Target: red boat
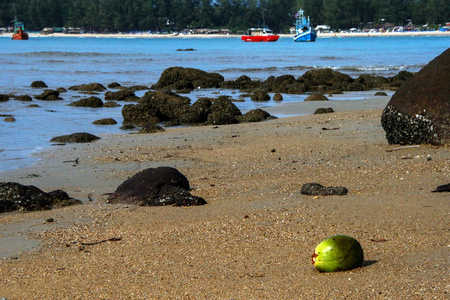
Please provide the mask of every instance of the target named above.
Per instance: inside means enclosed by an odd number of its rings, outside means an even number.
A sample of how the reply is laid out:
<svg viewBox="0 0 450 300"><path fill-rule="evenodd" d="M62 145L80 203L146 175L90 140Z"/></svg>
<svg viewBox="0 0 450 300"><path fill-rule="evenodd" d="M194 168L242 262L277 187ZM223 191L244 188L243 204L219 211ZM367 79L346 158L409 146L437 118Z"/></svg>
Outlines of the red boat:
<svg viewBox="0 0 450 300"><path fill-rule="evenodd" d="M242 40L246 42L274 42L278 40L279 39L279 35L277 35L273 34L272 30L271 30L267 28L249 28L246 33L246 34L241 37Z"/></svg>
<svg viewBox="0 0 450 300"><path fill-rule="evenodd" d="M24 30L24 26L23 22L18 22L15 18L14 23L14 32L12 38L14 40L27 40L29 39L28 32L27 34Z"/></svg>

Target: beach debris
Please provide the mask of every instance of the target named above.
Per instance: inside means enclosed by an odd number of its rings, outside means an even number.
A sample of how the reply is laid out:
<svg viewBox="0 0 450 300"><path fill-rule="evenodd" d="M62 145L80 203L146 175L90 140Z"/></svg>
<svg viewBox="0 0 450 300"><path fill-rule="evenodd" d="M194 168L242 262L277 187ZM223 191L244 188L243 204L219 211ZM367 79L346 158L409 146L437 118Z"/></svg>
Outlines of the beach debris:
<svg viewBox="0 0 450 300"><path fill-rule="evenodd" d="M121 241L122 239L122 237L112 237L114 238L110 238L102 240L91 242L84 242L78 241L80 244L84 246L95 245L107 242Z"/></svg>
<svg viewBox="0 0 450 300"><path fill-rule="evenodd" d="M192 48L186 48L184 49L178 49L175 51L196 51Z"/></svg>
<svg viewBox="0 0 450 300"><path fill-rule="evenodd" d="M63 161L63 163L73 163L74 165L78 165L79 161L79 158L77 158L73 160Z"/></svg>
<svg viewBox="0 0 450 300"><path fill-rule="evenodd" d="M57 190L47 193L32 185L28 186L13 182L0 182L0 212L25 211L47 210L53 207L66 206L83 203L79 200L69 197L67 193L61 190Z"/></svg>
<svg viewBox="0 0 450 300"><path fill-rule="evenodd" d="M55 137L50 140L50 142L63 143L87 143L98 140L101 138L88 133L82 132L84 133L75 133L68 135L64 135Z"/></svg>
<svg viewBox="0 0 450 300"><path fill-rule="evenodd" d="M409 145L411 146L406 146L398 147L390 149L386 149L385 151L387 152L391 152L401 150L413 148L417 148L421 146L419 145Z"/></svg>
<svg viewBox="0 0 450 300"><path fill-rule="evenodd" d="M321 242L315 249L315 251L312 256L312 263L315 267L315 268L321 272L333 272L350 270L356 268L361 267L364 257L363 250L359 242L350 236L338 234L330 237Z"/></svg>
<svg viewBox="0 0 450 300"><path fill-rule="evenodd" d="M323 131L332 130L339 130L340 128L339 127L335 127L331 128L323 127L322 129Z"/></svg>
<svg viewBox="0 0 450 300"><path fill-rule="evenodd" d="M190 187L188 179L176 169L171 167L159 167L157 168L148 168L136 174L121 184L107 199L107 203L116 204L116 203L133 204L140 206L165 206L169 205L178 206L188 206L203 205L207 203L203 198L194 196L189 193Z"/></svg>
<svg viewBox="0 0 450 300"><path fill-rule="evenodd" d="M377 238L371 238L370 241L375 242L384 242L388 241L388 240L384 238L380 238L376 239Z"/></svg>
<svg viewBox="0 0 450 300"><path fill-rule="evenodd" d="M431 191L434 192L450 192L450 183L447 184L438 186L436 189L436 190Z"/></svg>
<svg viewBox="0 0 450 300"><path fill-rule="evenodd" d="M347 188L340 186L335 187L331 186L330 187L326 187L318 183L307 183L302 186L301 190L301 194L317 196L318 195L326 196L335 195L346 195L349 193L348 192Z"/></svg>
<svg viewBox="0 0 450 300"><path fill-rule="evenodd" d="M450 86L447 81L450 76L450 48L430 62L416 74L403 84L394 94L384 110L382 114L381 121L382 126L386 133L386 138L389 144L430 144L435 145L450 144L450 103Z"/></svg>

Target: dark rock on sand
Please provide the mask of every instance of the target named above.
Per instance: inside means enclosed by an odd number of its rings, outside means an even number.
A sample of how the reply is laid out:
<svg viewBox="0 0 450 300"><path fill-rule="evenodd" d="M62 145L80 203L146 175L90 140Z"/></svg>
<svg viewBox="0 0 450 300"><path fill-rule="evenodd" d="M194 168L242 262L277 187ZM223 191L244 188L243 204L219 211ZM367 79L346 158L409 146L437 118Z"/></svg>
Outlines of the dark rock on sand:
<svg viewBox="0 0 450 300"><path fill-rule="evenodd" d="M348 191L345 187L332 187L334 186L326 187L317 183L307 183L303 185L301 189L301 193L307 195L320 195L324 196L335 195L347 195Z"/></svg>
<svg viewBox="0 0 450 300"><path fill-rule="evenodd" d="M275 119L277 118L271 115L267 112L261 109L255 109L249 111L243 115L237 118L241 122L259 122L271 119Z"/></svg>
<svg viewBox="0 0 450 300"><path fill-rule="evenodd" d="M136 97L134 92L130 90L126 89L122 89L124 90L121 90L114 92L109 91L105 93L105 100L125 100L130 97Z"/></svg>
<svg viewBox="0 0 450 300"><path fill-rule="evenodd" d="M46 83L42 81L33 81L31 85L31 87L36 88L46 88L48 87Z"/></svg>
<svg viewBox="0 0 450 300"><path fill-rule="evenodd" d="M100 92L106 90L106 89L102 84L98 83L91 83L89 84L85 84L69 87L69 90L85 91L92 92L96 92L94 91Z"/></svg>
<svg viewBox="0 0 450 300"><path fill-rule="evenodd" d="M39 100L54 101L61 100L63 99L59 97L59 92L55 90L47 89L46 89L39 95L38 95L34 97Z"/></svg>
<svg viewBox="0 0 450 300"><path fill-rule="evenodd" d="M93 124L98 125L113 125L117 124L117 121L112 118L105 118L103 119L97 120L93 122Z"/></svg>
<svg viewBox="0 0 450 300"><path fill-rule="evenodd" d="M150 88L157 90L165 89L178 90L191 90L199 88L217 88L224 80L223 76L217 73L209 73L198 69L190 68L176 67L172 67L165 70L156 84L155 84Z"/></svg>
<svg viewBox="0 0 450 300"><path fill-rule="evenodd" d="M319 108L313 113L316 114L332 113L334 112L333 108Z"/></svg>
<svg viewBox="0 0 450 300"><path fill-rule="evenodd" d="M9 212L19 210L27 211L44 210L50 209L55 206L64 206L76 204L81 204L81 201L69 197L64 191L58 190L48 193L44 192L35 186L27 186L12 182L0 182L0 212Z"/></svg>
<svg viewBox="0 0 450 300"><path fill-rule="evenodd" d="M86 143L98 140L101 138L88 133L72 133L74 134L60 136L52 138L49 142L66 143Z"/></svg>
<svg viewBox="0 0 450 300"><path fill-rule="evenodd" d="M20 101L25 101L29 102L32 101L32 97L31 97L27 95L17 95L19 96L14 96L14 99Z"/></svg>
<svg viewBox="0 0 450 300"><path fill-rule="evenodd" d="M439 187L435 188L437 189L431 192L450 192L450 183L447 184L438 186Z"/></svg>
<svg viewBox="0 0 450 300"><path fill-rule="evenodd" d="M437 145L444 144L450 144L450 84L448 84L448 78L450 78L450 48L433 60L415 75L403 84L393 96L382 113L381 123L386 133L386 138L390 144L433 144Z"/></svg>
<svg viewBox="0 0 450 300"><path fill-rule="evenodd" d="M189 193L190 187L188 179L176 169L171 167L159 167L157 168L150 168L143 170L121 184L108 198L108 203L121 203L134 204L142 206L161 206L170 205L181 206L202 205L207 203L203 198L193 196Z"/></svg>
<svg viewBox="0 0 450 300"><path fill-rule="evenodd" d="M141 134L146 134L160 132L164 132L165 130L160 126L156 124L146 124L136 133Z"/></svg>
<svg viewBox="0 0 450 300"><path fill-rule="evenodd" d="M234 124L239 122L238 117L242 115L240 111L232 101L226 96L221 96L216 100L215 100L210 109L211 113L207 117L206 124L211 125L215 125Z"/></svg>
<svg viewBox="0 0 450 300"><path fill-rule="evenodd" d="M329 100L326 96L321 93L314 93L310 95L303 101L327 101Z"/></svg>
<svg viewBox="0 0 450 300"><path fill-rule="evenodd" d="M82 99L71 103L70 102L69 106L82 107L88 107L95 108L102 107L103 105L103 103L101 99L97 97L93 96L90 96L92 97Z"/></svg>

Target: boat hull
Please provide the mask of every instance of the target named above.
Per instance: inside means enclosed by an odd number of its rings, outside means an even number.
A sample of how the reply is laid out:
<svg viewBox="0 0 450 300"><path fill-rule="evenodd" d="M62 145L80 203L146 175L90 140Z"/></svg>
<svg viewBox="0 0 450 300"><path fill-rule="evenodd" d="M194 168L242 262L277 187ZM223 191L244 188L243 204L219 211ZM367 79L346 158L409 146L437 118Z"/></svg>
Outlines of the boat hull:
<svg viewBox="0 0 450 300"><path fill-rule="evenodd" d="M279 38L279 36L277 35L269 35L265 36L242 36L241 39L246 42L276 42Z"/></svg>
<svg viewBox="0 0 450 300"><path fill-rule="evenodd" d="M12 39L15 40L28 40L29 38L28 34L26 32L23 31L13 34Z"/></svg>
<svg viewBox="0 0 450 300"><path fill-rule="evenodd" d="M297 33L294 37L294 41L297 42L313 42L316 40L317 36L316 32L313 30L309 30L305 32Z"/></svg>

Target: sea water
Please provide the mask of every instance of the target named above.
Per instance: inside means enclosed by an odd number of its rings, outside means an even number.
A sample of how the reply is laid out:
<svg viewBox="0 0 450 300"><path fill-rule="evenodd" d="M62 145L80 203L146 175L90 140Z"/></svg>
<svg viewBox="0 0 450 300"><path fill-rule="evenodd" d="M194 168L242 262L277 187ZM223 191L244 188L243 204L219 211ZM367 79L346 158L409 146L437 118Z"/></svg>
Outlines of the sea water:
<svg viewBox="0 0 450 300"><path fill-rule="evenodd" d="M393 76L402 70L416 72L450 46L450 37L437 37L431 36L320 38L315 43L295 43L290 37L284 37L273 43L245 43L238 37L216 38L137 38L132 35L128 38L100 37L81 38L77 37L32 37L27 41L14 41L5 35L0 37L0 94L28 95L32 96L40 94L42 90L29 87L33 81L42 80L52 89L88 83L98 82L106 86L110 83L117 82L124 86L142 85L149 86L157 82L161 74L166 68L176 66L196 68L210 72L218 72L227 80L233 80L245 74L254 80L266 80L269 76L292 75L297 77L312 69L331 68L355 78L362 74ZM14 100L0 103L0 171L26 166L34 161L33 153L51 146L49 140L55 136L77 132L87 132L98 135L124 132L119 129L122 121L121 108L87 108L66 106L72 102L88 96L71 91L61 94L63 101L39 101L25 102ZM242 111L276 105L274 101L260 103L247 100L235 103ZM198 97L212 96L215 90L201 89L187 95L194 102ZM114 118L119 124L106 126L95 125L91 122L103 118ZM285 101L303 101L306 95L284 95ZM232 96L236 100L239 96L239 91L219 90L219 94ZM346 99L361 99L358 93L350 93ZM4 116L13 116L16 122L4 122ZM29 107L35 103L40 107ZM142 95L144 91L136 93Z"/></svg>

